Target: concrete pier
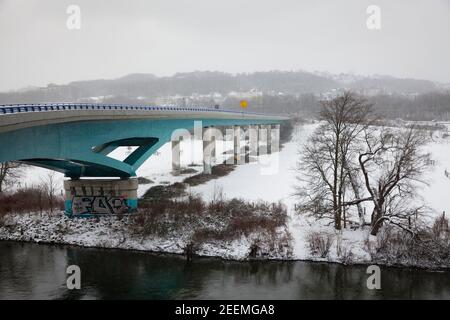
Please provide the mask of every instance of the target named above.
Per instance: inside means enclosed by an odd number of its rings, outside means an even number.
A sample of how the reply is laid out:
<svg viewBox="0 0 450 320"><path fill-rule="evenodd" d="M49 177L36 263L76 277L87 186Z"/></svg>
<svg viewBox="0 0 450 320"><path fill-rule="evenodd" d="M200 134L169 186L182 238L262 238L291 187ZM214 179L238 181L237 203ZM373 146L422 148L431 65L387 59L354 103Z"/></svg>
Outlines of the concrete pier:
<svg viewBox="0 0 450 320"><path fill-rule="evenodd" d="M242 164L241 145L241 127L239 126L234 126L233 128L234 132L233 136L234 146L233 150L234 154L234 164Z"/></svg>
<svg viewBox="0 0 450 320"><path fill-rule="evenodd" d="M267 136L266 141L266 151L269 156L272 152L272 126L270 125L265 125L266 135Z"/></svg>
<svg viewBox="0 0 450 320"><path fill-rule="evenodd" d="M234 158L234 128L232 127L223 127L222 130L224 141L224 146L226 146L229 141L232 140L233 142L233 148L231 149L227 149L224 154L225 154L225 163L229 165L233 165L235 163Z"/></svg>
<svg viewBox="0 0 450 320"><path fill-rule="evenodd" d="M64 180L65 200L65 207L66 215L71 216L75 216L88 217L97 215L114 214L124 214L136 211L137 207L137 196L138 182L137 178L131 178L127 179L90 179Z"/></svg>
<svg viewBox="0 0 450 320"><path fill-rule="evenodd" d="M249 130L248 135L248 142L249 150L248 155L249 153L249 158L253 158L258 156L258 143L259 145L258 136L258 132L259 126L257 125L250 125L248 129Z"/></svg>
<svg viewBox="0 0 450 320"><path fill-rule="evenodd" d="M180 147L180 143L182 139L180 136L178 140L173 140L171 141L172 149L172 171L173 175L179 175L181 170L181 163L180 158L181 158L180 154L181 152Z"/></svg>
<svg viewBox="0 0 450 320"><path fill-rule="evenodd" d="M274 124L271 130L271 153L274 153L279 152L280 142L280 125L278 124Z"/></svg>
<svg viewBox="0 0 450 320"><path fill-rule="evenodd" d="M266 127L265 125L262 125L258 126L258 140L257 155L259 156L268 154L267 153L267 146L268 136L267 132Z"/></svg>
<svg viewBox="0 0 450 320"><path fill-rule="evenodd" d="M212 165L214 164L216 155L216 138L214 134L215 131L218 131L218 129L212 128L208 128L205 132L203 138L203 173L206 174L211 174L212 172Z"/></svg>

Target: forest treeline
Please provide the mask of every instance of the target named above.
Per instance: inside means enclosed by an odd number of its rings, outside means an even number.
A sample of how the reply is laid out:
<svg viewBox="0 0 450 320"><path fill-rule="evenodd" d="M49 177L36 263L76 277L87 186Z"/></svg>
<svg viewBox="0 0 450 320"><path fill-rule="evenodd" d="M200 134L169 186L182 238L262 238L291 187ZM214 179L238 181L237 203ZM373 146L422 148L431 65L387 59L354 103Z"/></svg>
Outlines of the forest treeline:
<svg viewBox="0 0 450 320"><path fill-rule="evenodd" d="M398 119L420 121L427 121L436 120L443 121L450 120L450 91L446 92L433 92L420 94L413 97L402 95L378 95L366 97L367 101L373 105L373 111L380 117L386 119ZM315 117L318 112L321 98L312 94L303 94L298 96L263 96L250 99L249 106L256 110L267 113L297 114L302 117L308 118ZM227 98L224 103L224 107L237 109L239 105L236 98Z"/></svg>

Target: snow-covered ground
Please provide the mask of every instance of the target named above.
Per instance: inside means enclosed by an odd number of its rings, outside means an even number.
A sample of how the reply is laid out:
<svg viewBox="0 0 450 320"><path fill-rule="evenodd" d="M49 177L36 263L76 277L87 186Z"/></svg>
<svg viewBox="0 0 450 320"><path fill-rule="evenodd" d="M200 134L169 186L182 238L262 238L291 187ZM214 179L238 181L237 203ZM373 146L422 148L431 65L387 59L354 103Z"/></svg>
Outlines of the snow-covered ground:
<svg viewBox="0 0 450 320"><path fill-rule="evenodd" d="M299 216L294 212L294 205L296 200L293 195L294 187L297 182L295 169L301 147L318 124L305 124L295 129L292 141L285 144L279 153L262 157L260 161L238 166L227 176L190 188L191 192L201 194L205 200L213 199L218 193L222 193L228 199L236 197L248 200L262 200L272 202L282 201L286 206L290 217L288 228L293 237L293 259L318 259L311 256L306 239L311 232L316 231L333 235L336 239L331 249L328 260L339 261L338 250L338 244L352 251L353 262L364 262L369 261L369 255L364 248L364 242L369 239L367 230L344 230L341 235L335 233L334 229L323 222L318 222L310 218ZM450 204L450 199L447 194L450 186L450 179L444 174L445 170L450 170L450 138L442 138L442 132L435 132L433 141L427 147L432 154L431 158L436 162L427 175L428 185L421 187L420 192L427 205L433 210L430 219L446 211ZM140 185L138 190L139 196L143 195L148 188L157 184L164 184L182 181L187 175L174 177L171 173L171 151L170 144L166 144L158 152L148 159L138 171L138 175L153 180L154 184ZM181 146L182 158L182 166L191 166L200 172L202 160L202 146L201 141L194 141L184 140ZM28 185L39 183L48 174L48 170L29 167L23 180ZM219 156L218 163L225 158L221 155L224 151L232 148L232 142L225 145L219 143L217 147ZM279 165L267 170L268 163ZM58 178L61 189L63 177L58 174ZM147 244L146 249L152 249L152 245ZM233 257L242 257L239 253ZM216 250L214 254L221 255ZM83 239L82 244L88 243ZM82 221L77 223L88 223Z"/></svg>

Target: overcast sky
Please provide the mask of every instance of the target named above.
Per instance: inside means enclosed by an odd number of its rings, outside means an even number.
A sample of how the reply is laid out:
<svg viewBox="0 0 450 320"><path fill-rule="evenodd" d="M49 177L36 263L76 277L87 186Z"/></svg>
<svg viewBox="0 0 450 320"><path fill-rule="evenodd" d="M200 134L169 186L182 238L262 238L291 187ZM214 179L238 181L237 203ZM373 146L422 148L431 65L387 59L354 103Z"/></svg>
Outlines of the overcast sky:
<svg viewBox="0 0 450 320"><path fill-rule="evenodd" d="M327 71L335 73L348 72L359 74L383 74L450 82L450 0L308 0L70 0L0 0L0 91L9 90L32 85L43 86L49 83L61 84L76 80L119 77L131 73L149 73L164 75L197 70L215 70L235 73L278 69L285 70ZM69 30L66 26L67 8L72 3L81 8L81 30ZM381 10L381 30L369 30L366 25L367 16L366 10L369 5L378 5Z"/></svg>

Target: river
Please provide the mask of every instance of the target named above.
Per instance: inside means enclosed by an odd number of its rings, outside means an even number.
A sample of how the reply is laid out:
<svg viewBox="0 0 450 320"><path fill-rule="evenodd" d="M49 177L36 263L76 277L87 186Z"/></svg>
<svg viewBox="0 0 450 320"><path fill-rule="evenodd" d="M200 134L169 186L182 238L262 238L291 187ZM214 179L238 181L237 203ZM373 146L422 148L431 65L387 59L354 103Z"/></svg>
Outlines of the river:
<svg viewBox="0 0 450 320"><path fill-rule="evenodd" d="M11 242L0 242L0 299L450 299L450 272L432 272L395 268L381 268L381 290L369 290L366 285L367 275L365 266L347 266L325 263L264 261L256 262L233 262L207 258L199 258L189 262L181 257L168 255L157 255L144 252L99 249ZM68 290L66 284L66 268L70 265L78 265L81 270L81 290Z"/></svg>

